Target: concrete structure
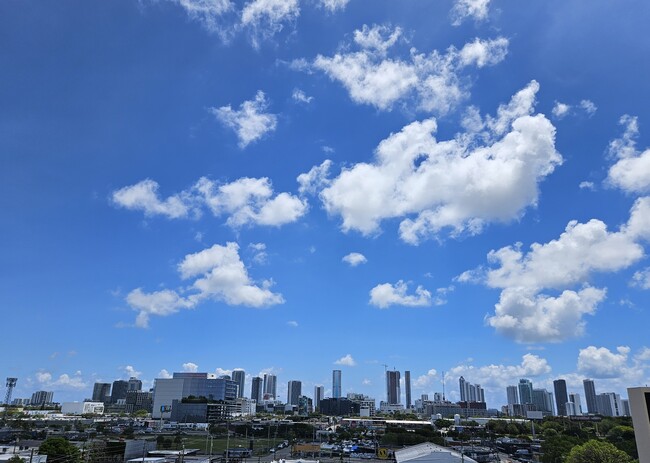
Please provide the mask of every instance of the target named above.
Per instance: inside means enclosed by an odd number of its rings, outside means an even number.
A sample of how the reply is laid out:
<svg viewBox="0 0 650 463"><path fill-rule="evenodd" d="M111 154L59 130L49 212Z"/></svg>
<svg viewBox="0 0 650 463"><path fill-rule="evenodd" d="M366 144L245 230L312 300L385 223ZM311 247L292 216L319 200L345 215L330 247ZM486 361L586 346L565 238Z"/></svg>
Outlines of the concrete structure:
<svg viewBox="0 0 650 463"><path fill-rule="evenodd" d="M519 404L533 404L533 389L532 382L527 379L520 379L518 387L519 397Z"/></svg>
<svg viewBox="0 0 650 463"><path fill-rule="evenodd" d="M605 416L617 417L623 415L622 411L622 407L620 395L612 392L608 393L601 393L596 396L597 404L598 409L599 413Z"/></svg>
<svg viewBox="0 0 650 463"><path fill-rule="evenodd" d="M595 385L594 381L590 379L584 379L583 382L587 407L588 414L596 414L599 412L598 407Z"/></svg>
<svg viewBox="0 0 650 463"><path fill-rule="evenodd" d="M386 396L387 398L386 403L391 405L400 404L401 393L400 390L400 371L386 371Z"/></svg>
<svg viewBox="0 0 650 463"><path fill-rule="evenodd" d="M373 417L376 413L376 403L375 399L365 395L356 393L348 393L347 396L348 399L358 404L360 408L360 416L369 417Z"/></svg>
<svg viewBox="0 0 650 463"><path fill-rule="evenodd" d="M639 456L639 463L650 463L650 387L639 387L635 388L627 388L633 425L635 434L636 444Z"/></svg>
<svg viewBox="0 0 650 463"><path fill-rule="evenodd" d="M270 374L264 374L263 381L263 395L262 400L275 400L277 396L277 379L276 375Z"/></svg>
<svg viewBox="0 0 650 463"><path fill-rule="evenodd" d="M423 443L395 451L395 463L458 463L462 462L467 463L477 463L476 460L463 455L455 450L430 443Z"/></svg>
<svg viewBox="0 0 650 463"><path fill-rule="evenodd" d="M125 400L129 385L128 381L122 380L117 380L112 383L111 397L110 402L113 404L117 404L119 400Z"/></svg>
<svg viewBox="0 0 650 463"><path fill-rule="evenodd" d="M553 381L556 406L557 416L567 416L566 404L569 400L567 391L566 382L564 379L558 379Z"/></svg>
<svg viewBox="0 0 650 463"><path fill-rule="evenodd" d="M404 373L405 395L405 401L406 409L410 409L412 405L411 398L411 380L410 371L406 370Z"/></svg>
<svg viewBox="0 0 650 463"><path fill-rule="evenodd" d="M53 391L37 391L32 394L31 399L29 403L32 405L38 406L53 403Z"/></svg>
<svg viewBox="0 0 650 463"><path fill-rule="evenodd" d="M302 385L301 381L292 380L288 382L287 404L298 406L300 397L302 394Z"/></svg>
<svg viewBox="0 0 650 463"><path fill-rule="evenodd" d="M315 386L314 390L313 405L316 411L320 411L320 403L324 398L324 386L320 385L322 386Z"/></svg>
<svg viewBox="0 0 650 463"><path fill-rule="evenodd" d="M519 399L517 386L507 386L507 403L508 405L519 404Z"/></svg>
<svg viewBox="0 0 650 463"><path fill-rule="evenodd" d="M459 386L460 400L463 402L469 401L470 402L485 402L484 391L479 384L474 385L474 384L467 382L462 375L459 379Z"/></svg>
<svg viewBox="0 0 650 463"><path fill-rule="evenodd" d="M553 414L553 394L549 392L545 389L533 389L532 402L536 406L537 411L541 411L546 416Z"/></svg>
<svg viewBox="0 0 650 463"><path fill-rule="evenodd" d="M336 416L359 415L360 409L359 404L356 403L345 398L329 398L321 400L320 411L323 415Z"/></svg>
<svg viewBox="0 0 650 463"><path fill-rule="evenodd" d="M141 391L142 389L142 381L134 377L130 377L128 381L128 391Z"/></svg>
<svg viewBox="0 0 650 463"><path fill-rule="evenodd" d="M238 387L238 391L237 396L239 398L244 398L245 380L245 371L240 369L236 370L233 370L232 375L232 380L236 383Z"/></svg>
<svg viewBox="0 0 650 463"><path fill-rule="evenodd" d="M99 402L110 402L110 395L111 383L95 383L93 388L92 401Z"/></svg>
<svg viewBox="0 0 650 463"><path fill-rule="evenodd" d="M575 414L577 415L581 415L583 414L583 410L581 402L581 398L580 394L576 393L570 393L569 396L569 402L573 403L574 405Z"/></svg>
<svg viewBox="0 0 650 463"><path fill-rule="evenodd" d="M84 415L88 414L97 415L102 415L104 412L104 402L94 402L86 401L84 402L66 402L62 404L61 409L61 413L65 415Z"/></svg>
<svg viewBox="0 0 650 463"><path fill-rule="evenodd" d="M153 395L151 392L147 392L138 390L131 390L127 392L125 403L125 413L132 413L136 412L140 410L144 410L151 414L153 406Z"/></svg>
<svg viewBox="0 0 650 463"><path fill-rule="evenodd" d="M342 374L341 370L333 370L332 377L332 398L341 398L342 394Z"/></svg>
<svg viewBox="0 0 650 463"><path fill-rule="evenodd" d="M262 378L258 377L253 377L251 383L251 393L250 398L258 403L260 403L263 397L263 382Z"/></svg>

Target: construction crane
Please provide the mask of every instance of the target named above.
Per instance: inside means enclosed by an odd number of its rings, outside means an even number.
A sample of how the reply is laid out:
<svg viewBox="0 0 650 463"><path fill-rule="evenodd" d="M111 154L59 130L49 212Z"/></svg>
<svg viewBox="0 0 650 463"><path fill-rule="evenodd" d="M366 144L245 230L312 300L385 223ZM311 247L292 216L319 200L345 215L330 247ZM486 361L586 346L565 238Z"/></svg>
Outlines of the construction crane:
<svg viewBox="0 0 650 463"><path fill-rule="evenodd" d="M4 402L6 406L10 406L12 394L17 382L17 378L10 378L10 377L6 379L6 384L7 390Z"/></svg>

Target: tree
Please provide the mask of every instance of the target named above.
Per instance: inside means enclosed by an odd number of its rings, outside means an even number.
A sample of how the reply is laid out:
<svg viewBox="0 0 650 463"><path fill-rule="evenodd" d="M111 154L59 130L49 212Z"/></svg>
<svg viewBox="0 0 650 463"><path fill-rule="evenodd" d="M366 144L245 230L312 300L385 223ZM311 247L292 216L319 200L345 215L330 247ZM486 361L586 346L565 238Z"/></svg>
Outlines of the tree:
<svg viewBox="0 0 650 463"><path fill-rule="evenodd" d="M80 463L81 457L79 448L64 438L60 437L52 437L54 438L49 438L44 441L39 448L39 454L48 456L48 461L55 461L58 463Z"/></svg>
<svg viewBox="0 0 650 463"><path fill-rule="evenodd" d="M591 440L583 444L573 448L566 459L565 463L630 463L634 460L628 454L618 449L610 443L596 440Z"/></svg>
<svg viewBox="0 0 650 463"><path fill-rule="evenodd" d="M24 463L22 458L20 456L16 455L14 455L8 460L6 461L9 463Z"/></svg>

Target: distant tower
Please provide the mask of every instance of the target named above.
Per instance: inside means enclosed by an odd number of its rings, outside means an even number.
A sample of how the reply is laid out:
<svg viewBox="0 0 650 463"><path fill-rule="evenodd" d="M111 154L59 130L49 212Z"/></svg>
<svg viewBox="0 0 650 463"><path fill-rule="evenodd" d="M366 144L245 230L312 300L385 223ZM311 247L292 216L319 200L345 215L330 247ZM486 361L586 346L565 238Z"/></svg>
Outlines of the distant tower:
<svg viewBox="0 0 650 463"><path fill-rule="evenodd" d="M263 398L263 394L262 390L263 386L262 378L258 377L253 377L251 387L251 397L250 395L251 400L255 400L257 403L261 403Z"/></svg>
<svg viewBox="0 0 650 463"><path fill-rule="evenodd" d="M521 404L533 404L533 386L531 381L527 379L520 379L518 387L519 397Z"/></svg>
<svg viewBox="0 0 650 463"><path fill-rule="evenodd" d="M302 386L301 381L292 380L288 382L287 404L294 405L299 405L299 399L302 394L301 390Z"/></svg>
<svg viewBox="0 0 650 463"><path fill-rule="evenodd" d="M320 404L321 402L324 398L324 386L315 386L314 391L314 396L313 405L315 410L319 412L320 410Z"/></svg>
<svg viewBox="0 0 650 463"><path fill-rule="evenodd" d="M584 379L583 382L587 407L588 414L594 414L598 413L597 399L594 381L590 379Z"/></svg>
<svg viewBox="0 0 650 463"><path fill-rule="evenodd" d="M553 380L556 404L557 416L567 416L566 404L569 400L567 391L566 382L564 379Z"/></svg>
<svg viewBox="0 0 650 463"><path fill-rule="evenodd" d="M243 370L233 370L232 375L232 380L236 382L238 386L238 392L237 397L239 398L243 398L244 396L245 380L245 371Z"/></svg>
<svg viewBox="0 0 650 463"><path fill-rule="evenodd" d="M410 409L411 407L411 382L410 371L406 371L404 372L405 378L405 391L406 409Z"/></svg>
<svg viewBox="0 0 650 463"><path fill-rule="evenodd" d="M263 398L267 397L271 398L275 400L277 396L277 379L276 375L270 374L264 374L263 392L264 396Z"/></svg>
<svg viewBox="0 0 650 463"><path fill-rule="evenodd" d="M342 394L342 380L341 376L342 374L341 370L333 370L332 383L332 398L341 398Z"/></svg>
<svg viewBox="0 0 650 463"><path fill-rule="evenodd" d="M463 402L468 400L467 393L467 383L463 376L460 376L459 381L459 385L460 401Z"/></svg>
<svg viewBox="0 0 650 463"><path fill-rule="evenodd" d="M387 399L387 403L392 405L400 403L400 398L401 394L400 387L400 371L386 371L386 381Z"/></svg>
<svg viewBox="0 0 650 463"><path fill-rule="evenodd" d="M507 386L507 401L508 405L519 404L519 400L518 395L517 386L511 385L512 386Z"/></svg>
<svg viewBox="0 0 650 463"><path fill-rule="evenodd" d="M7 390L4 403L6 406L10 405L11 401L12 394L17 382L17 378L12 378L8 377L6 380L6 384Z"/></svg>

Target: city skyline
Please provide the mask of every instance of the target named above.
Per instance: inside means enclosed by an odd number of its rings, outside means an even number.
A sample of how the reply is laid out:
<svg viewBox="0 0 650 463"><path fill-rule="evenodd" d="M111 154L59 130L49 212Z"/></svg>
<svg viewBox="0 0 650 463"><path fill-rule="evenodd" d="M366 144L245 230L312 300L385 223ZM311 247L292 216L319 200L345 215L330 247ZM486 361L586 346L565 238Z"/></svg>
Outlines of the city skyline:
<svg viewBox="0 0 650 463"><path fill-rule="evenodd" d="M340 0L189 0L44 3L30 1L0 3L1 59L11 65L0 68L0 256L0 305L3 309L3 377L18 377L14 397L28 398L36 391L52 391L57 402L92 397L94 384L139 377L145 389L174 372L245 373L243 394L250 395L253 377L274 376L263 393L285 400L290 380L300 381L304 392L322 384L332 396L332 370L341 370L341 396L353 392L386 399L386 371L400 371L403 403L407 370L412 400L444 391L448 400L459 401L458 377L481 387L489 404L506 404L506 388L524 378L550 393L557 378L565 379L567 392L584 394L583 379L594 379L598 390L624 395L626 388L650 383L650 344L640 327L650 325L650 180L646 166L650 157L649 61L650 37L637 33L650 21L649 3L566 0L442 0L437 2Z"/></svg>

